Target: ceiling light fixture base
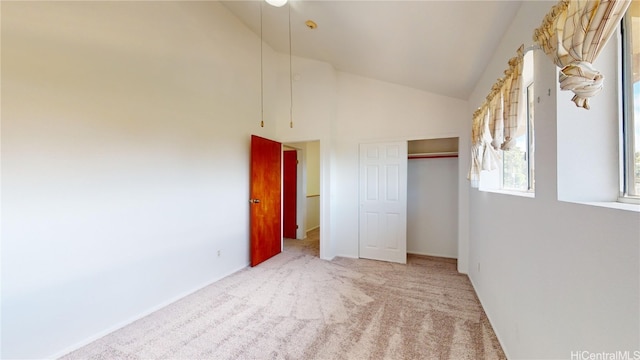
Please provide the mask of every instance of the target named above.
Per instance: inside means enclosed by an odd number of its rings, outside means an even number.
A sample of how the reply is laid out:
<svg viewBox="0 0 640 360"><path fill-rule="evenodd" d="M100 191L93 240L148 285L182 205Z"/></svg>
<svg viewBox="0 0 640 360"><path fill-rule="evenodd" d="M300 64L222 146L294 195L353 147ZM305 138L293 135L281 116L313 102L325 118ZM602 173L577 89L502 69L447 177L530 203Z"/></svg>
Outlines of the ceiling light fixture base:
<svg viewBox="0 0 640 360"><path fill-rule="evenodd" d="M268 4L276 7L280 7L284 6L287 2L289 0L265 0Z"/></svg>

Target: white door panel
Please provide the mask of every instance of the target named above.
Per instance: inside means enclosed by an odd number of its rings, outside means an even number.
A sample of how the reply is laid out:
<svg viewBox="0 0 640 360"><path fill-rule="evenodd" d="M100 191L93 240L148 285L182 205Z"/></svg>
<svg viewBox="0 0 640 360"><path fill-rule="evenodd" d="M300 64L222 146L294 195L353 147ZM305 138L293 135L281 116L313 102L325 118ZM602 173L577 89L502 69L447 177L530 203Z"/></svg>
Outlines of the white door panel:
<svg viewBox="0 0 640 360"><path fill-rule="evenodd" d="M402 263L406 263L406 220L407 166L407 141L403 142L392 142L360 145L360 222L359 226L360 236L360 257Z"/></svg>

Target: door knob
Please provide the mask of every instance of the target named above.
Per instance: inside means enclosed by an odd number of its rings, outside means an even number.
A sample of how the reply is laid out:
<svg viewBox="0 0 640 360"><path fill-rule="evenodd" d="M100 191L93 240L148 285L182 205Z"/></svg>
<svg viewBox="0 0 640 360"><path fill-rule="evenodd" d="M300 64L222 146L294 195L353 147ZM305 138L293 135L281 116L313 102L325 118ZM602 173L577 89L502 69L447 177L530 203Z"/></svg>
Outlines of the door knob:
<svg viewBox="0 0 640 360"><path fill-rule="evenodd" d="M260 200L258 199L250 199L249 202L252 203L260 203Z"/></svg>

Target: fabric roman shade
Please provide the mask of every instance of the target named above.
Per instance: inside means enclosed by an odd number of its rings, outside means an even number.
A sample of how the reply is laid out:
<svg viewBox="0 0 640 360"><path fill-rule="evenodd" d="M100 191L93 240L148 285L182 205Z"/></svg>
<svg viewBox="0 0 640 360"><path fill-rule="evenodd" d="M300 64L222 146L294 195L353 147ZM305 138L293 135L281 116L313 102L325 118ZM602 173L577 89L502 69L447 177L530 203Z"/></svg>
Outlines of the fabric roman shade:
<svg viewBox="0 0 640 360"><path fill-rule="evenodd" d="M503 141L504 131L504 117L503 90L502 90L504 79L500 79L493 87L490 96L491 97L490 104L490 108L493 109L489 124L489 128L492 138L491 146L495 149L500 149Z"/></svg>
<svg viewBox="0 0 640 360"><path fill-rule="evenodd" d="M471 163L468 178L470 181L473 188L478 188L481 169L482 155L481 149L482 143L482 136L481 132L482 128L482 113L480 108L474 112L472 121L471 154Z"/></svg>
<svg viewBox="0 0 640 360"><path fill-rule="evenodd" d="M591 65L619 24L631 1L611 0L593 1L577 0L562 0L552 8L543 21L542 25L534 32L533 39L560 69L559 82L562 90L570 90L576 95L571 99L577 106L589 109L589 99L599 93L603 86L604 76Z"/></svg>
<svg viewBox="0 0 640 360"><path fill-rule="evenodd" d="M481 170L485 170L489 171L497 169L500 164L501 157L498 151L501 147L503 136L504 122L502 90L503 79L500 79L492 88L491 92L487 97L482 110L483 114L482 125L482 135L481 133L483 151L482 166Z"/></svg>
<svg viewBox="0 0 640 360"><path fill-rule="evenodd" d="M471 186L477 188L479 184L480 173L483 169L489 171L497 169L500 164L501 156L499 150L510 150L515 144L515 139L523 133L526 128L524 125L525 117L523 113L522 88L522 79L524 56L524 48L522 44L517 51L517 55L509 60L509 67L504 72L504 77L497 80L483 103L473 114L471 158L471 164L468 178L471 182Z"/></svg>
<svg viewBox="0 0 640 360"><path fill-rule="evenodd" d="M522 98L522 81L524 57L524 47L522 44L517 50L517 55L509 60L509 68L506 72L505 82L507 85L504 91L506 95L504 102L504 117L505 121L504 128L504 140L501 146L501 150L511 150L515 145L515 139L524 133L525 126L524 125L525 118L524 114L524 102Z"/></svg>

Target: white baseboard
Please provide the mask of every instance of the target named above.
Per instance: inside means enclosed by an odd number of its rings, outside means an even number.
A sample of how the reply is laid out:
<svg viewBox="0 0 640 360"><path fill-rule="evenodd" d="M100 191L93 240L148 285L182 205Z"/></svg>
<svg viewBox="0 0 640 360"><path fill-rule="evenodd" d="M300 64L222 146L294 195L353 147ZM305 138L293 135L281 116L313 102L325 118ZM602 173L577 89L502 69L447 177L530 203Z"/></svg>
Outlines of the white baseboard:
<svg viewBox="0 0 640 360"><path fill-rule="evenodd" d="M457 261L457 257L453 257L448 255L443 255L435 253L426 253L420 252L408 251L407 254L417 255L426 256L437 257L451 259L456 259Z"/></svg>
<svg viewBox="0 0 640 360"><path fill-rule="evenodd" d="M192 289L184 292L144 311L137 315L131 318L90 336L86 339L67 348L53 355L46 357L46 359L57 359L83 347L101 338L151 314L204 288L222 279L248 267L249 263L224 275L218 277L203 284L199 285Z"/></svg>
<svg viewBox="0 0 640 360"><path fill-rule="evenodd" d="M355 259L359 259L359 256L356 256L348 255L339 254L334 257L339 257Z"/></svg>
<svg viewBox="0 0 640 360"><path fill-rule="evenodd" d="M499 333L494 326L489 313L485 310L482 299L479 294L473 281L470 276L467 275L468 278L480 303L484 312L488 319L502 349L507 359L511 359L505 346Z"/></svg>

